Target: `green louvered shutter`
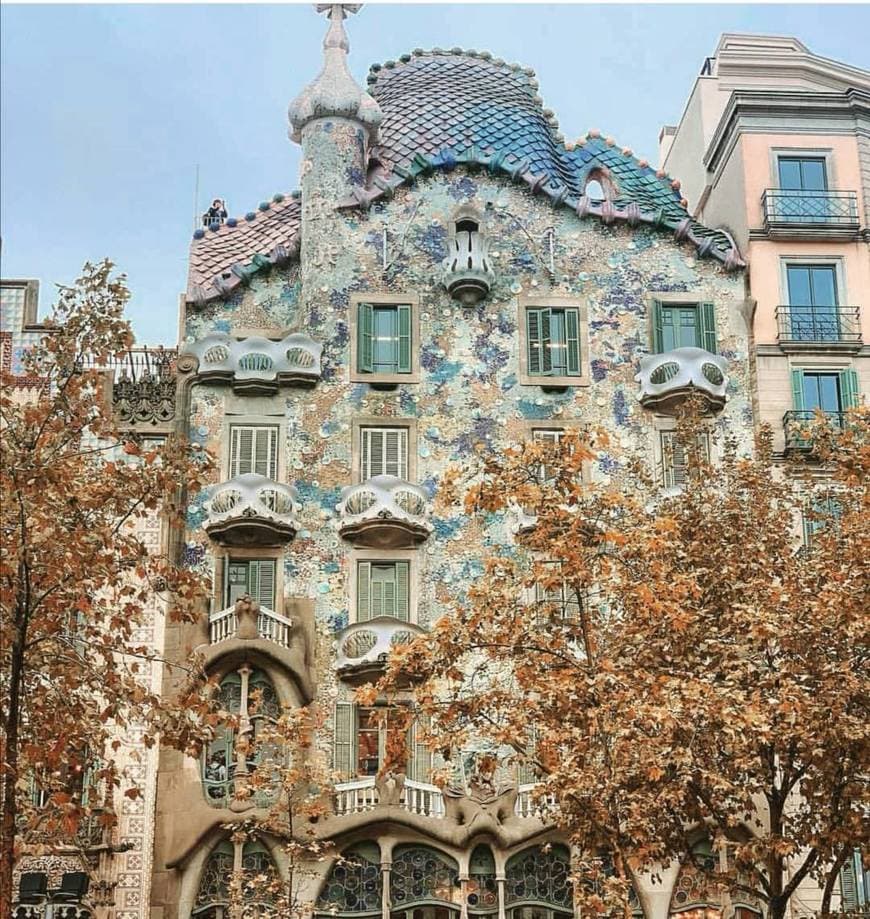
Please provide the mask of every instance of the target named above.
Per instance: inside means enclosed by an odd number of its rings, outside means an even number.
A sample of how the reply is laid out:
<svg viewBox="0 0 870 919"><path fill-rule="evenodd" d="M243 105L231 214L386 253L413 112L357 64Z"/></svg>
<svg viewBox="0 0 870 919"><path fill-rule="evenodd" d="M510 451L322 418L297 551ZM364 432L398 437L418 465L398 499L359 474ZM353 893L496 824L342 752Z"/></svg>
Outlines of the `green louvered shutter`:
<svg viewBox="0 0 870 919"><path fill-rule="evenodd" d="M363 372L372 372L373 366L373 308L370 304L360 303L358 307L358 371Z"/></svg>
<svg viewBox="0 0 870 919"><path fill-rule="evenodd" d="M717 343L715 313L715 307L713 302L704 302L699 304L700 334L701 347L713 354L717 354Z"/></svg>
<svg viewBox="0 0 870 919"><path fill-rule="evenodd" d="M526 785L535 783L538 777L536 771L533 766L527 759L517 764L517 785ZM529 728L527 742L529 754L533 756L536 746L536 729L533 724Z"/></svg>
<svg viewBox="0 0 870 919"><path fill-rule="evenodd" d="M838 375L839 381L841 408L844 411L850 408L858 407L859 401L859 385L856 371L851 368L843 369Z"/></svg>
<svg viewBox="0 0 870 919"><path fill-rule="evenodd" d="M335 708L334 736L333 749L333 764L335 771L339 773L341 779L350 779L355 775L354 762L355 708L355 703L337 702Z"/></svg>
<svg viewBox="0 0 870 919"><path fill-rule="evenodd" d="M398 373L411 373L411 307L408 305L401 305L397 307L398 317Z"/></svg>
<svg viewBox="0 0 870 919"><path fill-rule="evenodd" d="M367 621L372 618L371 603L371 562L359 562L357 568L357 622Z"/></svg>
<svg viewBox="0 0 870 919"><path fill-rule="evenodd" d="M840 873L841 901L841 911L845 912L856 911L859 907L859 875L856 871L856 860L853 853L843 866ZM860 867L860 854L857 861Z"/></svg>
<svg viewBox="0 0 870 919"><path fill-rule="evenodd" d="M276 565L274 560L257 560L249 562L249 582L251 596L263 607L274 610L275 606L275 579Z"/></svg>
<svg viewBox="0 0 870 919"><path fill-rule="evenodd" d="M409 621L409 594L410 590L409 579L409 562L405 561L395 562L395 610L394 614L397 619L405 622Z"/></svg>
<svg viewBox="0 0 870 919"><path fill-rule="evenodd" d="M432 754L427 744L421 741L419 737L424 731L418 731L418 723L425 729L425 723L423 714L418 714L416 721L412 723L408 730L408 777L413 781L428 783L431 777L432 763Z"/></svg>
<svg viewBox="0 0 870 919"><path fill-rule="evenodd" d="M663 316L662 302L659 300L654 300L652 306L653 328L653 345L655 353L662 353L664 349Z"/></svg>
<svg viewBox="0 0 870 919"><path fill-rule="evenodd" d="M803 370L799 369L791 369L791 379L793 403L793 407L795 411L803 411L804 407L804 397L803 399L804 389Z"/></svg>
<svg viewBox="0 0 870 919"><path fill-rule="evenodd" d="M527 359L529 375L540 375L543 371L541 321L541 314L545 311L538 309L530 309L526 311L527 331L527 344L528 352Z"/></svg>
<svg viewBox="0 0 870 919"><path fill-rule="evenodd" d="M567 352L567 375L581 375L581 358L579 334L579 310L572 308L564 310L565 320Z"/></svg>
<svg viewBox="0 0 870 919"><path fill-rule="evenodd" d="M541 334L541 357L542 367L541 371L542 375L552 375L553 371L552 362L552 314L550 309L543 309L541 312L540 322Z"/></svg>

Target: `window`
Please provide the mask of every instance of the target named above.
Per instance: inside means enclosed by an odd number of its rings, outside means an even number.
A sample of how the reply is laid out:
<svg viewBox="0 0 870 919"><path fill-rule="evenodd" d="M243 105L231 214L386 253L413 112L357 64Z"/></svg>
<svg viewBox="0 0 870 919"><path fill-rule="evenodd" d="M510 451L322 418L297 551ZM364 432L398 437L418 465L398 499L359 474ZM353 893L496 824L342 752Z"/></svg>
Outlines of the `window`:
<svg viewBox="0 0 870 919"><path fill-rule="evenodd" d="M507 861L505 872L505 901L508 906L541 907L547 910L546 916L565 914L570 916L573 910L573 886L571 882L570 854L567 848L559 844L554 844L545 848L536 846L514 855ZM521 915L528 915L512 909L515 919Z"/></svg>
<svg viewBox="0 0 870 919"><path fill-rule="evenodd" d="M815 497L808 505L803 515L802 525L803 533L803 545L806 550L811 550L814 538L821 531L832 524L836 527L842 514L842 506L834 497Z"/></svg>
<svg viewBox="0 0 870 919"><path fill-rule="evenodd" d="M564 429L554 429L532 428L532 438L535 443L542 443L555 445L560 443L565 434ZM542 462L539 472L539 477L542 484L552 482L556 476L556 471Z"/></svg>
<svg viewBox="0 0 870 919"><path fill-rule="evenodd" d="M601 182L597 179L591 179L586 184L584 194L594 203L600 203L605 200L606 197Z"/></svg>
<svg viewBox="0 0 870 919"><path fill-rule="evenodd" d="M273 480L277 480L278 428L274 426L232 425L230 429L230 478L247 473L256 473Z"/></svg>
<svg viewBox="0 0 870 919"><path fill-rule="evenodd" d="M356 599L357 621L361 622L382 616L387 616L403 621L409 621L409 597L410 563L406 561L380 562L359 561L357 565L357 594Z"/></svg>
<svg viewBox="0 0 870 919"><path fill-rule="evenodd" d="M581 376L581 357L579 335L580 318L578 308L531 308L526 311L528 374L532 376L548 377Z"/></svg>
<svg viewBox="0 0 870 919"><path fill-rule="evenodd" d="M840 312L838 308L838 295L836 269L835 265L818 265L790 264L786 267L786 275L791 338L798 341L824 341L840 339Z"/></svg>
<svg viewBox="0 0 870 919"><path fill-rule="evenodd" d="M714 304L709 302L697 303L668 303L657 300L653 304L653 342L656 353L664 353L681 347L698 347L714 354L717 350L715 316Z"/></svg>
<svg viewBox="0 0 870 919"><path fill-rule="evenodd" d="M200 919L225 919L236 914L231 902L231 885L235 868L237 850L241 851L243 913L261 915L265 909L270 914L275 908L268 903L273 897L270 887L278 878L278 873L268 849L260 841L234 842L226 839L217 845L206 860L200 880L193 909L191 915ZM266 880L254 882L254 878L261 878L265 876Z"/></svg>
<svg viewBox="0 0 870 919"><path fill-rule="evenodd" d="M269 678L261 671L244 668L227 674L221 682L218 696L221 709L239 718L247 726L244 732L247 753L237 755L235 747L239 732L231 727L219 725L212 740L203 754L202 767L202 784L207 801L216 806L227 806L234 793L236 775L241 766L249 775L270 760L274 763L276 752L263 736L268 725L280 716L280 706L277 695ZM258 788L257 795L271 797L268 789Z"/></svg>
<svg viewBox="0 0 870 919"><path fill-rule="evenodd" d="M274 610L275 604L276 561L272 559L230 559L227 566L225 602L228 608L233 606L238 599L246 594L250 596L263 607Z"/></svg>
<svg viewBox="0 0 870 919"><path fill-rule="evenodd" d="M408 458L409 430L404 427L362 427L360 431L360 479L364 481L378 475L392 475L404 480L408 480Z"/></svg>
<svg viewBox="0 0 870 919"><path fill-rule="evenodd" d="M382 914L383 892L383 877L380 866L381 856L377 843L369 840L355 844L343 852L331 871L317 901L315 915L329 917L358 913L368 914L376 919L380 919Z"/></svg>
<svg viewBox="0 0 870 919"><path fill-rule="evenodd" d="M408 304L383 304L359 303L357 307L357 370L362 373L383 374L412 374L412 307Z"/></svg>
<svg viewBox="0 0 870 919"><path fill-rule="evenodd" d="M674 431L660 431L663 483L666 488L682 487L687 482L689 457L685 444L678 441ZM709 438L707 434L698 434L698 447L703 461L710 462Z"/></svg>
<svg viewBox="0 0 870 919"><path fill-rule="evenodd" d="M866 909L867 904L870 903L870 871L864 870L860 849L855 848L841 870L840 877L841 901L841 911L848 912L860 912Z"/></svg>
<svg viewBox="0 0 870 919"><path fill-rule="evenodd" d="M565 622L575 621L579 619L581 604L579 594L567 582L563 581L548 589L539 583L535 583L535 600L540 603L549 603L555 606L558 617ZM557 568L561 567L559 562L548 563Z"/></svg>
<svg viewBox="0 0 870 919"><path fill-rule="evenodd" d="M824 157L814 157L780 156L778 160L778 166L779 186L781 190L800 191L827 191L826 161Z"/></svg>
<svg viewBox="0 0 870 919"><path fill-rule="evenodd" d="M396 738L395 750L402 750L404 758L402 762L394 764L398 771L405 770L409 778L428 782L431 765L431 754L426 744L417 741L417 733L414 726L407 730L396 727L396 719L390 724L390 710L386 706L364 707L351 702L337 702L335 710L334 743L334 768L345 779L357 776L375 776L384 763L387 749L388 735ZM405 735L401 738L395 734L400 729Z"/></svg>
<svg viewBox="0 0 870 919"><path fill-rule="evenodd" d="M792 388L794 407L797 412L811 413L818 409L825 413L836 415L858 404L858 383L856 370L849 368L839 371L820 371L797 369L792 369Z"/></svg>

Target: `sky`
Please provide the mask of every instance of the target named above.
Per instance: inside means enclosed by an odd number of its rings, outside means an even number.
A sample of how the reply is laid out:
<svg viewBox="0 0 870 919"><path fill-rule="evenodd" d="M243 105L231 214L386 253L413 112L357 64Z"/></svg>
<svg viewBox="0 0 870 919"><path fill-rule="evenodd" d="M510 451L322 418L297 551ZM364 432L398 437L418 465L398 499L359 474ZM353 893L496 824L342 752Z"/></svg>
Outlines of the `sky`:
<svg viewBox="0 0 870 919"><path fill-rule="evenodd" d="M185 289L187 254L196 215L215 197L225 197L230 215L241 215L276 193L296 189L300 150L287 138L287 104L320 70L325 19L305 5L0 5L0 274L6 278L39 278L41 316L55 299L54 283L72 283L84 262L109 257L126 273L133 294L128 310L139 344L176 343L179 294ZM545 106L554 110L567 140L596 127L655 164L660 126L678 122L693 81L724 30L796 35L815 53L870 69L870 5L718 5L370 4L348 21L352 71L363 86L368 66L419 47L478 49L536 69ZM200 192L195 205L197 166Z"/></svg>

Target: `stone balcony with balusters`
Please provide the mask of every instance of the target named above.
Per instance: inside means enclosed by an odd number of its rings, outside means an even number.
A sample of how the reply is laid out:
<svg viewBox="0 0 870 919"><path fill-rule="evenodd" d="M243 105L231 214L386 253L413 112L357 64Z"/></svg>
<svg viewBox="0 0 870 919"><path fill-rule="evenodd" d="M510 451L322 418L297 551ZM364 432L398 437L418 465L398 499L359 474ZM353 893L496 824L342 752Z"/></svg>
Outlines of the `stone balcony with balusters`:
<svg viewBox="0 0 870 919"><path fill-rule="evenodd" d="M245 473L217 486L212 493L208 503L208 515L204 528L209 537L220 545L240 547L282 545L292 540L296 533L296 515L300 509L296 489L256 473Z"/></svg>

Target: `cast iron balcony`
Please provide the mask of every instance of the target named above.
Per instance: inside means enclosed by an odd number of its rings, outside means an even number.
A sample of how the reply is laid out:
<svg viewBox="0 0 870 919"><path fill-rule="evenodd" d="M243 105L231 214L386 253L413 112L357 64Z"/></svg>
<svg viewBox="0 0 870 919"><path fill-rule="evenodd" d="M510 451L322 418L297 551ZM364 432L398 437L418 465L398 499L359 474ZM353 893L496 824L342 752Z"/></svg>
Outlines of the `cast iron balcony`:
<svg viewBox="0 0 870 919"><path fill-rule="evenodd" d="M353 679L366 679L370 674L382 671L392 650L401 645L410 643L414 639L426 633L422 627L387 616L383 616L352 624L339 633L336 669L341 677Z"/></svg>
<svg viewBox="0 0 870 919"><path fill-rule="evenodd" d="M225 333L213 333L193 343L185 345L178 360L178 369L183 372L196 371L198 380L203 382L230 383L235 391L250 394L273 395L282 384L314 384L320 378L322 347L308 336L300 333L290 334L278 342L257 336L238 340Z"/></svg>
<svg viewBox="0 0 870 919"><path fill-rule="evenodd" d="M786 412L783 417L783 425L785 437L785 453L798 451L807 452L811 451L813 447L812 437L807 436L807 430L816 418L816 412L804 410L798 411L792 410ZM845 425L846 413L841 411L826 411L822 413L832 426L841 428Z"/></svg>
<svg viewBox="0 0 870 919"><path fill-rule="evenodd" d="M859 223L856 192L848 191L787 189L766 189L762 197L765 232L770 236L818 235L834 237L851 237L858 233Z"/></svg>
<svg viewBox="0 0 870 919"><path fill-rule="evenodd" d="M254 473L245 473L217 486L210 498L208 516L204 528L209 537L221 545L240 547L281 545L292 540L296 532L295 514L300 510L295 488Z"/></svg>
<svg viewBox="0 0 870 919"><path fill-rule="evenodd" d="M443 264L445 276L444 283L451 296L461 302L463 306L474 306L488 295L494 279L489 260L488 241L480 231L458 231L449 243L449 253Z"/></svg>
<svg viewBox="0 0 870 919"><path fill-rule="evenodd" d="M640 370L634 379L642 385L638 397L644 407L651 408L664 413L673 412L679 404L692 393L698 393L704 397L712 411L719 411L725 404L728 379L726 375L727 361L720 356L697 347L683 347L659 354L649 355L641 359Z"/></svg>
<svg viewBox="0 0 870 919"><path fill-rule="evenodd" d="M862 340L859 318L859 311L857 307L837 305L825 306L791 305L779 305L776 311L779 343L797 346L834 343L844 346L860 347Z"/></svg>
<svg viewBox="0 0 870 919"><path fill-rule="evenodd" d="M420 488L394 476L388 475L378 475L367 480L362 484L346 487L341 494L341 499L337 507L340 517L339 529L341 536L359 545L375 548L395 548L422 543L432 533L432 526L427 519L428 505L426 493Z"/></svg>

